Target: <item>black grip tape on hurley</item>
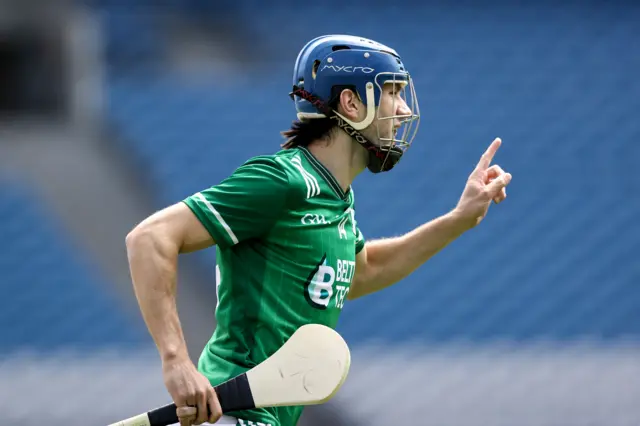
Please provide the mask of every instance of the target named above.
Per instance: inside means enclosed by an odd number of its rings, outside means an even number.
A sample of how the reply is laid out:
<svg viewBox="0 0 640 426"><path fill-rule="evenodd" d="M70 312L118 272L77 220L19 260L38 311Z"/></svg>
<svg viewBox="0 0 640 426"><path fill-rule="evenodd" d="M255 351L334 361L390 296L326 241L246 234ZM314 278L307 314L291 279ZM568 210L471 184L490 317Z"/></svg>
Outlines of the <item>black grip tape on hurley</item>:
<svg viewBox="0 0 640 426"><path fill-rule="evenodd" d="M215 387L216 393L222 409L223 413L238 411L255 408L255 404L246 374L242 374L234 378ZM171 404L152 410L147 413L149 420L150 426L168 426L179 422L176 412L177 408L175 404Z"/></svg>
<svg viewBox="0 0 640 426"><path fill-rule="evenodd" d="M222 410L225 413L235 411L240 411L255 408L255 404L246 373L244 373L216 387L215 388Z"/></svg>

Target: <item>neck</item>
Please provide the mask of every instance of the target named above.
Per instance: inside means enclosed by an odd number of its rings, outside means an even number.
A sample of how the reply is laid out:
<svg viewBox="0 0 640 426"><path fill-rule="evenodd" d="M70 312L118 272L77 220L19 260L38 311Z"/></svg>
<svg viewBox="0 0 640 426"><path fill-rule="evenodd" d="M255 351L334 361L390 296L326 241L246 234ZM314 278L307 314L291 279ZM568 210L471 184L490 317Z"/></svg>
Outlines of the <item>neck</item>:
<svg viewBox="0 0 640 426"><path fill-rule="evenodd" d="M307 148L314 156L318 160L329 170L340 185L342 189L346 192L357 175L365 169L368 159L366 150L344 132L340 132L327 141L323 140L312 141Z"/></svg>

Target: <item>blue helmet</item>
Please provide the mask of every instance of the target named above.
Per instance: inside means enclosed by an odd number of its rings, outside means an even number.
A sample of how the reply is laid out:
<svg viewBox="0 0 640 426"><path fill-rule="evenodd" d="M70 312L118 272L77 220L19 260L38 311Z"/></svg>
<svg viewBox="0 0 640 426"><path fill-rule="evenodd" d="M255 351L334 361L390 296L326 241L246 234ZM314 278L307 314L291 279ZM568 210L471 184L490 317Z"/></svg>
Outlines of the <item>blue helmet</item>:
<svg viewBox="0 0 640 426"><path fill-rule="evenodd" d="M400 57L394 49L369 39L346 35L325 35L314 39L307 43L299 53L294 67L292 99L294 100L299 121L327 117L336 120L336 124L367 149L369 153L368 169L375 173L389 170L394 167L413 140L417 132L420 115L413 82ZM344 88L350 88L354 90L367 107L367 115L362 122L354 122L349 120L330 106ZM387 83L394 83L403 88L402 93L406 105L411 113L384 117L380 117L376 112L379 105L383 86ZM401 136L381 137L378 129L379 144L374 144L359 132L370 125L376 117L379 123L383 120L399 119L402 123L403 131L398 132Z"/></svg>

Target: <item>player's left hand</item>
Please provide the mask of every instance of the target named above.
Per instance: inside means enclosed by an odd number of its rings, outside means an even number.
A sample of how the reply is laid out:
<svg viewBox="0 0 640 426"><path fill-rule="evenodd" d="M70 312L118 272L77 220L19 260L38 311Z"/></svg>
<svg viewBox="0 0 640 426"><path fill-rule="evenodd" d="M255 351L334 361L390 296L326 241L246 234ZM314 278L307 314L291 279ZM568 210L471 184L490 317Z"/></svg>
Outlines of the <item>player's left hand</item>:
<svg viewBox="0 0 640 426"><path fill-rule="evenodd" d="M479 224L485 217L492 201L498 204L505 200L507 196L506 191L506 187L510 182L512 178L511 173L505 173L503 169L497 165L491 165L494 156L502 142L500 138L496 138L482 156L476 167L469 177L466 185L459 201L454 211L459 218L467 227L471 228Z"/></svg>

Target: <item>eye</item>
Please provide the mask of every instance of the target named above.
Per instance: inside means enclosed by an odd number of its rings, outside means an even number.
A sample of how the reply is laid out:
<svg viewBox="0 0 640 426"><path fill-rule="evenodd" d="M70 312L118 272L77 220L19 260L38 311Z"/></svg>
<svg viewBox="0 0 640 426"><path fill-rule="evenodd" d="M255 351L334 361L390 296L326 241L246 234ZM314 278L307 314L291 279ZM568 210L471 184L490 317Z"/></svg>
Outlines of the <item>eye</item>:
<svg viewBox="0 0 640 426"><path fill-rule="evenodd" d="M389 88L388 93L393 96L395 96L401 93L403 89L402 85L398 84L389 84Z"/></svg>

